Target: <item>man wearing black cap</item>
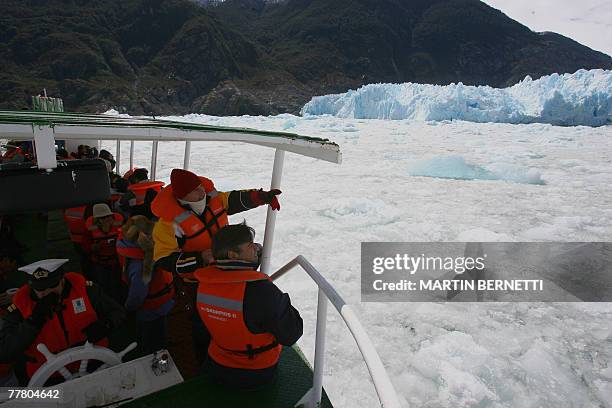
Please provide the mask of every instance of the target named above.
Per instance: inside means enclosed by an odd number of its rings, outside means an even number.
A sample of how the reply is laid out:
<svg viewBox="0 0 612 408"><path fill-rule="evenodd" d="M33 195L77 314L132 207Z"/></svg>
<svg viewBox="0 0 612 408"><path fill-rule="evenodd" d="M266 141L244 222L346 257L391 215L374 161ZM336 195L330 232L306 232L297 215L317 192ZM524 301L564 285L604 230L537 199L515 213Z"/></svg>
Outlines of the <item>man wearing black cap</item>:
<svg viewBox="0 0 612 408"><path fill-rule="evenodd" d="M61 266L69 260L65 259L45 259L18 269L25 272L28 283L21 287L13 298L13 303L8 308L9 313L0 320L0 363L14 361L15 356L20 356L21 363L25 363L25 374L21 371L21 379L24 384L47 359L35 347L41 342L54 354L88 341L105 347L108 343L105 337L125 319L125 313L121 306L104 294L100 288L77 273L64 273Z"/></svg>

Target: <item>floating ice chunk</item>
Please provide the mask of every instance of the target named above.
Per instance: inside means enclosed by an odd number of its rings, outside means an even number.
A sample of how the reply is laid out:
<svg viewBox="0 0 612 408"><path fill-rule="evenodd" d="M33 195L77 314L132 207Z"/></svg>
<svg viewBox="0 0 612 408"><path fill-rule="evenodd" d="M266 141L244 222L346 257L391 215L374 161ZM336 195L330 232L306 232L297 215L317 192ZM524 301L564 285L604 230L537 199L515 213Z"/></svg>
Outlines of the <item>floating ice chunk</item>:
<svg viewBox="0 0 612 408"><path fill-rule="evenodd" d="M580 70L573 74L552 74L533 81L529 76L512 87L500 89L487 86L468 86L461 83L444 86L412 83L392 84L370 84L343 94L336 94L314 97L301 110L302 116L330 114L339 117L367 119L404 119L430 121L461 120L477 122L522 123L548 123L558 125L577 125L600 126L612 123L612 71L598 69L594 70Z"/></svg>
<svg viewBox="0 0 612 408"><path fill-rule="evenodd" d="M477 165L467 163L463 157L459 156L445 156L416 161L409 166L409 175L416 176L465 180L503 180L517 183L542 185L546 183L542 179L539 171L535 169L526 169L518 166L502 163L491 166L490 169Z"/></svg>

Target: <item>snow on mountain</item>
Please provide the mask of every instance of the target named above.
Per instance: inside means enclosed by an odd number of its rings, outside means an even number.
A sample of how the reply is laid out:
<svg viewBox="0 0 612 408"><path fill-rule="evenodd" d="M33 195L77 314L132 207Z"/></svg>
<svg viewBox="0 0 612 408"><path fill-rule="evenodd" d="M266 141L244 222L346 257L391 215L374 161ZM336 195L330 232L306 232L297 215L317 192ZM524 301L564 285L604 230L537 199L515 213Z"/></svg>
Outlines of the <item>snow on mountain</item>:
<svg viewBox="0 0 612 408"><path fill-rule="evenodd" d="M482 0L487 4L500 10L510 17L536 31L552 31L571 38L593 49L612 55L612 9L612 3L605 0L585 0L579 1L567 0Z"/></svg>
<svg viewBox="0 0 612 408"><path fill-rule="evenodd" d="M523 124L530 123L546 123L558 125L578 125L597 126L612 124L612 71L602 70L580 70L573 74L551 75L534 80L528 76L521 82L511 87L502 89L485 86L468 86L461 83L444 86L412 83L394 84L370 84L346 93L315 97L302 108L301 115L321 115L328 114L344 118L440 121L445 120L463 120L482 123L487 122Z"/></svg>
<svg viewBox="0 0 612 408"><path fill-rule="evenodd" d="M344 161L337 165L286 153L272 259L273 271L300 253L312 262L355 310L382 358L404 407L457 408L498 408L537 407L541 408L612 407L612 303L363 303L360 294L360 242L449 241L610 241L612 237L612 148L612 127L558 127L545 124L512 125L495 123L392 121L337 118L330 116L220 117L189 115L164 119L292 132L331 139L341 146ZM213 179L219 190L269 187L274 150L249 144L212 142L191 144L191 170ZM377 396L357 347L338 314L330 306L327 333L324 385L335 407L379 407ZM295 270L277 281L304 317L305 333L298 343L311 362L313 358L317 288L303 271ZM184 143L159 142L158 179L168 181L171 168L182 166ZM264 207L231 216L232 224L245 220L257 230L256 241L263 239L265 211ZM136 167L149 167L151 143L136 142ZM129 157L129 143L122 143L122 171L126 171ZM412 176L416 163L420 163L422 174ZM115 142L107 141L102 144L114 152ZM496 174L498 179L477 176Z"/></svg>

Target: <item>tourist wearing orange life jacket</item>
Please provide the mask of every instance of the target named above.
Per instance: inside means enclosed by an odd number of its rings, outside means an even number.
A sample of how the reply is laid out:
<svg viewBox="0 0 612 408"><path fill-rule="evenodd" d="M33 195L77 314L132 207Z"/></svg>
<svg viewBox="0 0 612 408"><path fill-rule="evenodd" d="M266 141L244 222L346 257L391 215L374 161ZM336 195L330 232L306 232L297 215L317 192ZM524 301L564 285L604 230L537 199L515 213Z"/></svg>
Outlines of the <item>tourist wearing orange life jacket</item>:
<svg viewBox="0 0 612 408"><path fill-rule="evenodd" d="M86 232L84 236L84 244L86 251L90 254L92 262L103 265L116 266L118 262L116 254L115 244L121 227L123 223L123 218L120 214L112 212L107 204L101 203L93 205L93 215L87 219L85 224L86 228Z"/></svg>
<svg viewBox="0 0 612 408"><path fill-rule="evenodd" d="M8 162L20 163L26 161L26 157L23 151L16 141L10 141L5 145L3 146L6 150L4 154L0 157L0 163L10 163Z"/></svg>
<svg viewBox="0 0 612 408"><path fill-rule="evenodd" d="M120 214L112 212L107 204L101 203L93 205L93 215L86 220L86 232L83 239L83 244L84 251L88 254L90 265L89 269L85 270L86 276L103 287L106 292L118 300L121 298L121 278L119 264L116 249L116 243L120 229L123 223L123 218Z"/></svg>
<svg viewBox="0 0 612 408"><path fill-rule="evenodd" d="M13 303L8 309L8 314L2 318L0 333L0 362L12 361L18 355L21 364L25 366L25 374L20 380L23 385L47 359L35 347L40 343L44 343L51 352L56 353L81 344L87 341L101 345L107 345L106 336L124 320L125 314L121 306L104 294L100 287L76 273L64 273L62 266L68 259L46 259L20 268L26 275L28 283L21 287L13 299Z"/></svg>
<svg viewBox="0 0 612 408"><path fill-rule="evenodd" d="M282 292L274 285L266 274L257 271L261 250L261 246L253 242L254 230L243 223L224 227L213 237L212 252L215 259L209 266L197 270L195 275L198 280L197 307L198 313L210 335L205 371L213 380L230 386L244 389L253 388L266 384L275 378L277 365L283 345L290 346L300 338L303 332L303 323L298 311L292 306L288 295Z"/></svg>
<svg viewBox="0 0 612 408"><path fill-rule="evenodd" d="M148 171L144 168L136 168L133 172L129 179L130 183L127 189L128 190L122 197L118 205L125 216L143 215L148 218L154 218L151 209L151 203L156 196L161 190L165 183L160 181L153 181L148 179Z"/></svg>
<svg viewBox="0 0 612 408"><path fill-rule="evenodd" d="M228 192L220 192L216 190L213 182L205 177L200 177L189 171L175 168L171 173L171 183L158 194L151 205L151 210L159 219L154 228L153 237L155 243L154 260L168 271L175 272L184 279L193 280L193 273L196 269L205 265L211 260L210 250L212 238L218 230L228 224L228 216L268 204L275 210L281 209L276 195L282 194L280 190L263 191L259 190L236 190Z"/></svg>
<svg viewBox="0 0 612 408"><path fill-rule="evenodd" d="M128 287L128 293L124 304L127 311L135 312L139 330L138 343L142 354L146 355L166 347L166 317L174 306L174 285L172 273L159 268L155 268L153 260L153 242L150 236L153 228L154 223L143 216L135 216L128 219L123 227L121 236L117 243L117 251L122 269L122 276Z"/></svg>

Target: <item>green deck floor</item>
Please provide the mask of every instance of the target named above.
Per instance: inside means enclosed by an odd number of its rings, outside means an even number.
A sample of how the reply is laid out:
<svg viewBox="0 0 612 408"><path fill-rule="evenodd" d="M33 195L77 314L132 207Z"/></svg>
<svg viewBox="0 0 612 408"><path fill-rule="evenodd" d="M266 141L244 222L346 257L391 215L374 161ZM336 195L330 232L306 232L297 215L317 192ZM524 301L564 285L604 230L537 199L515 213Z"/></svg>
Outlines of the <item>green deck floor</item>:
<svg viewBox="0 0 612 408"><path fill-rule="evenodd" d="M241 392L211 383L205 376L199 376L172 387L139 399L123 406L127 408L161 408L170 407L174 408L193 407L202 408L215 407L232 408L236 407L287 408L293 407L312 386L312 370L303 359L299 351L291 347L284 347L279 363L278 377L275 383L256 391ZM325 392L324 393L321 408L333 408Z"/></svg>

